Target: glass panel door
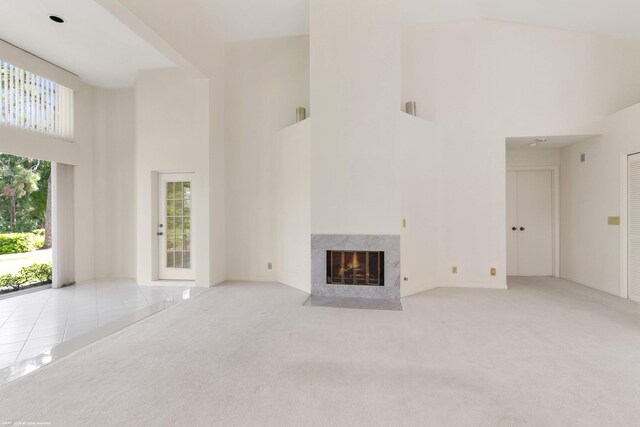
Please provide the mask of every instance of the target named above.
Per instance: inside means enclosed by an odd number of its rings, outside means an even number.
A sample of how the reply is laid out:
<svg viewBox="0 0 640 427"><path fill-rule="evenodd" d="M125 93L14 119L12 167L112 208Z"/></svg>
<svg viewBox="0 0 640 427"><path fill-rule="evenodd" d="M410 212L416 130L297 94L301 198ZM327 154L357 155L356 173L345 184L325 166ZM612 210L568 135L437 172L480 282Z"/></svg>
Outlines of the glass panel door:
<svg viewBox="0 0 640 427"><path fill-rule="evenodd" d="M160 246L159 247L159 279L194 280L193 268L192 243L192 221L193 183L192 174L160 174L159 179L160 201L158 233Z"/></svg>

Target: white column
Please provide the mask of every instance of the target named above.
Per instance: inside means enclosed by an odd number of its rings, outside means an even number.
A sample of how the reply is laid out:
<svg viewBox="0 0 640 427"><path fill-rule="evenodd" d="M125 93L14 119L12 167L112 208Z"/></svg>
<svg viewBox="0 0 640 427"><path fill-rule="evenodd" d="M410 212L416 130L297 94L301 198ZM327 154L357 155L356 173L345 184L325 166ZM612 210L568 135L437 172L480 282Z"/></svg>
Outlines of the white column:
<svg viewBox="0 0 640 427"><path fill-rule="evenodd" d="M58 163L52 163L52 222L53 228L52 232L53 258L53 279L52 288L58 288L75 283L75 250L74 246L75 236L74 229L75 225L74 216L74 166Z"/></svg>
<svg viewBox="0 0 640 427"><path fill-rule="evenodd" d="M400 23L399 0L310 0L310 84L312 121L311 126L311 230L313 234L400 234L400 203L395 166L398 112L400 108Z"/></svg>

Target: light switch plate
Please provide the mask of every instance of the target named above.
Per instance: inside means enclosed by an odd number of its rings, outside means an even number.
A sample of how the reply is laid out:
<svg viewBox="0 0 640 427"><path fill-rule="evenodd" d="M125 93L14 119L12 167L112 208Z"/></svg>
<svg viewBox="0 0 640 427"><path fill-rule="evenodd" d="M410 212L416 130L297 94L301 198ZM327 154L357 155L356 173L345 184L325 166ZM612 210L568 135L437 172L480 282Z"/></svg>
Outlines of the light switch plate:
<svg viewBox="0 0 640 427"><path fill-rule="evenodd" d="M491 268L490 271L490 275L492 276L496 276L497 272L496 274L496 268Z"/></svg>
<svg viewBox="0 0 640 427"><path fill-rule="evenodd" d="M620 225L620 217L618 216L612 216L608 217L608 225Z"/></svg>
<svg viewBox="0 0 640 427"><path fill-rule="evenodd" d="M457 266L452 266L452 274L457 274Z"/></svg>
<svg viewBox="0 0 640 427"><path fill-rule="evenodd" d="M268 270L272 270L272 264L270 261L267 266Z"/></svg>

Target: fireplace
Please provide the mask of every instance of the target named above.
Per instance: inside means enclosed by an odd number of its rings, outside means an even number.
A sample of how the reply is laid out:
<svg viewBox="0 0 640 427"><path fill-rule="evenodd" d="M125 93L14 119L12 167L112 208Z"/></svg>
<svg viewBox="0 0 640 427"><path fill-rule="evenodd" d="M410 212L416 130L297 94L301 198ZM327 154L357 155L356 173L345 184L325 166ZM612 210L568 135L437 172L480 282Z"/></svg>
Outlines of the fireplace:
<svg viewBox="0 0 640 427"><path fill-rule="evenodd" d="M326 250L327 279L327 284L350 285L379 286L384 286L384 251L361 251L339 250Z"/></svg>

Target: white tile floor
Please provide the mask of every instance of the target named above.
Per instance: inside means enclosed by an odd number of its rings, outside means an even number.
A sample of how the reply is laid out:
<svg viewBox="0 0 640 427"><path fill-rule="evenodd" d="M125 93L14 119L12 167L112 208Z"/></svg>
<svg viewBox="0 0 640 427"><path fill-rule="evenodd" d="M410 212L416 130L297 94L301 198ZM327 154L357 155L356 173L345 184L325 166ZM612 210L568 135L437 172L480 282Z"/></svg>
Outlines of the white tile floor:
<svg viewBox="0 0 640 427"><path fill-rule="evenodd" d="M55 345L90 331L100 326L120 318L135 311L183 292L187 287L162 287L140 286L129 280L109 280L84 283L60 289L49 289L0 300L0 368L10 365L39 353Z"/></svg>

